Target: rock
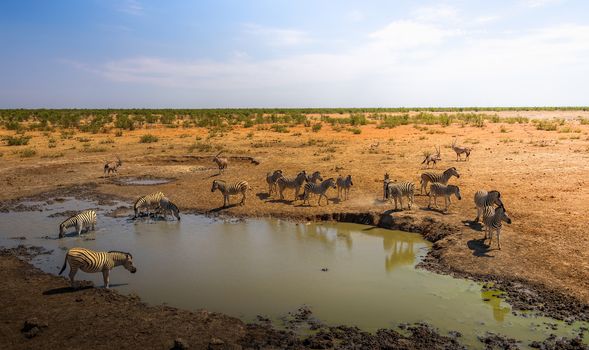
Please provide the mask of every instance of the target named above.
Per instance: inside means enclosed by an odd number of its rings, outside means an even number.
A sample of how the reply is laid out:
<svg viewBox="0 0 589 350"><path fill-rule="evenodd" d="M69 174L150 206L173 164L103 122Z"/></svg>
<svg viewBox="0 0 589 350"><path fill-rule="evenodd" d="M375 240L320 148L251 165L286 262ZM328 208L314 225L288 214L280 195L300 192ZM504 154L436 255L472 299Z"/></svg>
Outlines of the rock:
<svg viewBox="0 0 589 350"><path fill-rule="evenodd" d="M48 323L44 321L41 321L36 318L30 318L25 321L23 327L21 331L24 335L26 338L30 339L36 336L42 331L47 328L48 328Z"/></svg>
<svg viewBox="0 0 589 350"><path fill-rule="evenodd" d="M172 347L171 350L182 350L189 349L189 345L188 344L184 339L180 338L176 338Z"/></svg>

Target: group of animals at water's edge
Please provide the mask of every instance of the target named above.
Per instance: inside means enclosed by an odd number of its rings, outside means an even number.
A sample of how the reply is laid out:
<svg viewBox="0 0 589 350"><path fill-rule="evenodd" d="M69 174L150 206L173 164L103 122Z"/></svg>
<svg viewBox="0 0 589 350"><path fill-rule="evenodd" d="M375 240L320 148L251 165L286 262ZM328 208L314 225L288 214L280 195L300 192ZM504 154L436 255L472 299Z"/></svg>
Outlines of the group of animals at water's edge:
<svg viewBox="0 0 589 350"><path fill-rule="evenodd" d="M278 194L283 201L285 190L292 190L294 194L293 202L302 199L302 203L310 205L310 196L318 195L317 205L321 205L322 197L329 204L327 193L330 189L337 189L337 200L347 200L353 184L352 175L324 178L318 170L309 175L304 169L293 176L286 176L282 170L275 170L266 174L266 180L268 187L268 197ZM78 269L87 272L103 272L104 284L108 288L109 282L108 278L110 269L121 265L133 273L136 272L130 253L117 251L97 252L83 248L72 248L67 253L61 273L69 262L71 286L75 287L74 277ZM477 212L474 222L481 220L485 228L484 242L488 240L491 247L495 232L498 249L502 249L499 239L503 221L510 224L511 220L507 213L499 191L495 190L478 190L473 197ZM462 199L459 186L448 183L452 177L460 178L460 174L456 167L451 167L442 172L423 172L420 177L420 194L428 196L428 208L437 207L437 197L443 197L445 203L444 212L449 210L452 196ZM135 219L146 215L163 216L165 220L168 214L180 221L180 210L163 192L159 191L139 197L133 205ZM408 210L413 207L415 196L415 183L392 180L389 174L385 173L383 181L383 200L395 204L395 210L404 210L403 198L406 198ZM231 196L241 195L240 205L245 205L247 194L252 188L245 179L230 183L216 178L212 183L211 192L219 191L223 197L223 209L229 205ZM95 230L97 215L94 210L85 210L63 221L59 226L59 238L65 237L66 228L75 227L79 236L83 230ZM118 168L122 166L122 160L117 156L116 160L104 162L104 177L111 174L118 175ZM220 157L220 152L212 158L218 168L218 175L222 175L228 169L229 159ZM431 162L435 166L441 159L440 149L436 147L436 154L427 153L422 163L428 166ZM459 161L464 153L466 161L473 149L457 146L455 142L451 145Z"/></svg>

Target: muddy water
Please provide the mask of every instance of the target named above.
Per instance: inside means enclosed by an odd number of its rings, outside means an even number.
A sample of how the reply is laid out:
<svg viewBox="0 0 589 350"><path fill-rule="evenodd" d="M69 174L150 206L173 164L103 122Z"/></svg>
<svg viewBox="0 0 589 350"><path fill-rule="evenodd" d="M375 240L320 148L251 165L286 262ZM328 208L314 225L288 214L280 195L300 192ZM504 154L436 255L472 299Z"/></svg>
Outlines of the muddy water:
<svg viewBox="0 0 589 350"><path fill-rule="evenodd" d="M118 178L113 181L122 185L137 185L148 186L164 184L169 183L173 181L173 179L159 178L145 178L129 177L124 178Z"/></svg>
<svg viewBox="0 0 589 350"><path fill-rule="evenodd" d="M251 321L258 315L265 315L278 322L281 317L303 305L309 306L315 317L328 324L354 325L369 331L400 324L425 321L437 327L443 335L452 330L462 332L461 342L474 347L482 346L476 337L489 331L521 340L524 346L533 340L542 340L552 333L575 337L581 324L568 325L548 318L515 316L507 303L497 296L498 292L482 292L480 284L414 268L430 247L419 235L352 224L298 224L277 220L237 220L223 221L195 215L184 215L180 221L129 220L127 216L119 217L105 216L117 206L98 206L91 202L69 200L65 202L41 205L41 211L0 213L0 246L15 246L19 244L38 245L54 250L53 254L40 256L33 263L47 272L58 273L67 249L78 246L99 250L123 250L132 252L138 272L132 275L122 268L115 269L111 275L111 286L124 293L136 293L149 303L163 303L187 309L201 308L221 312ZM97 230L80 236L69 234L63 239L56 239L58 225L69 211L96 208L99 216ZM101 275L80 273L77 277L90 280L102 287ZM547 323L559 325L557 330L550 329Z"/></svg>

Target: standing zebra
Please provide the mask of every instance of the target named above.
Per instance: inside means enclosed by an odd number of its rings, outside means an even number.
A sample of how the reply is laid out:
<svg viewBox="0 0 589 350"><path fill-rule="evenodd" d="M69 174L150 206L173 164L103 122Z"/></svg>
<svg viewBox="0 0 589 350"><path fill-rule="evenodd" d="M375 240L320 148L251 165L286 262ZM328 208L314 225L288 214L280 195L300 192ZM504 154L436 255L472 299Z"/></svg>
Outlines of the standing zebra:
<svg viewBox="0 0 589 350"><path fill-rule="evenodd" d="M159 201L159 205L157 209L157 210L159 214L163 214L165 220L167 217L168 213L174 217L176 217L179 222L180 220L180 212L178 207L166 197L164 197Z"/></svg>
<svg viewBox="0 0 589 350"><path fill-rule="evenodd" d="M236 195L240 193L242 194L242 198L240 204L241 205L245 204L246 195L246 191L251 188L246 180L242 180L228 186L225 181L221 180L214 180L212 185L211 192L214 192L218 189L222 194L224 198L224 202L223 207L227 207L229 200L229 195Z"/></svg>
<svg viewBox="0 0 589 350"><path fill-rule="evenodd" d="M390 201L394 200L395 206L395 210L397 210L397 199L399 202L402 210L403 208L402 197L406 196L408 200L408 208L411 209L414 201L414 191L415 187L414 183L408 182L395 183L387 182L387 192L386 197Z"/></svg>
<svg viewBox="0 0 589 350"><path fill-rule="evenodd" d="M137 218L140 213L140 209L144 207L148 209L156 209L159 205L161 199L165 197L164 193L160 191L153 193L140 197L134 204L134 214L135 212L134 218Z"/></svg>
<svg viewBox="0 0 589 350"><path fill-rule="evenodd" d="M122 164L122 160L117 156L117 157L116 161L110 161L105 163L104 166L104 178L112 172L116 175L118 175L118 168L123 165Z"/></svg>
<svg viewBox="0 0 589 350"><path fill-rule="evenodd" d="M337 179L336 183L338 188L338 198L339 200L342 195L346 197L344 198L347 200L349 196L349 192L353 184L351 175L348 175L344 178L340 175Z"/></svg>
<svg viewBox="0 0 589 350"><path fill-rule="evenodd" d="M133 266L132 256L130 253L117 251L99 252L84 248L71 248L67 252L62 269L59 273L60 276L65 269L68 262L70 266L69 278L70 278L72 288L75 288L75 283L74 278L78 269L88 273L103 272L104 287L109 289L109 273L112 268L122 265L126 269L132 273L134 273L138 270Z"/></svg>
<svg viewBox="0 0 589 350"><path fill-rule="evenodd" d="M477 209L477 216L473 222L478 222L480 218L481 212L482 214L484 208L488 206L495 204L499 206L503 206L500 191L492 190L488 192L484 190L480 190L475 193L474 199L475 205Z"/></svg>
<svg viewBox="0 0 589 350"><path fill-rule="evenodd" d="M452 176L460 177L459 173L455 167L451 167L453 168L449 168L442 173L434 173L428 172L422 173L420 181L421 186L420 193L423 194L423 190L428 188L427 187L428 182L434 183L435 182L446 185Z"/></svg>
<svg viewBox="0 0 589 350"><path fill-rule="evenodd" d="M268 184L269 188L268 194L271 196L273 192L276 192L276 188L277 184L276 183L279 178L283 176L282 174L282 170L276 170L273 172L268 172L266 176L266 180Z"/></svg>
<svg viewBox="0 0 589 350"><path fill-rule="evenodd" d="M60 224L59 229L59 238L63 238L65 234L66 229L70 227L75 226L78 236L80 235L83 229L89 230L90 229L95 230L96 220L97 216L95 210L85 210L65 220Z"/></svg>
<svg viewBox="0 0 589 350"><path fill-rule="evenodd" d="M323 179L319 171L315 171L312 175L308 177L307 182L310 182L316 184L318 180L319 181L323 181Z"/></svg>
<svg viewBox="0 0 589 350"><path fill-rule="evenodd" d="M388 173L385 173L383 183L383 200L384 202L387 198L388 200L388 185L390 182L390 177Z"/></svg>
<svg viewBox="0 0 589 350"><path fill-rule="evenodd" d="M308 178L305 170L299 172L295 178L289 177L280 177L277 181L278 186L280 195L280 199L284 199L283 191L287 188L291 188L295 189L295 195L294 200L296 201L299 197L299 193L301 188Z"/></svg>
<svg viewBox="0 0 589 350"><path fill-rule="evenodd" d="M501 249L500 240L500 233L502 226L502 221L511 224L511 218L507 214L505 209L503 205L496 208L492 206L487 206L483 208L483 222L485 225L485 241L488 237L489 241L489 247L491 246L492 240L492 230L496 230L497 241L499 250Z"/></svg>
<svg viewBox="0 0 589 350"><path fill-rule="evenodd" d="M437 196L444 196L445 203L445 207L444 211L447 211L451 202L450 197L454 194L461 201L461 196L460 191L458 186L452 185L447 185L435 182L430 185L430 189L429 198L428 208L431 208L431 202L432 196L434 199L434 204L437 208Z"/></svg>
<svg viewBox="0 0 589 350"><path fill-rule="evenodd" d="M329 188L336 188L336 182L334 178L330 178L323 181L319 184L311 183L306 183L304 187L304 194L303 205L306 201L309 205L309 196L311 193L319 194L318 206L320 204L321 198L323 195L326 199L328 205L329 204L329 200L326 194L325 194Z"/></svg>

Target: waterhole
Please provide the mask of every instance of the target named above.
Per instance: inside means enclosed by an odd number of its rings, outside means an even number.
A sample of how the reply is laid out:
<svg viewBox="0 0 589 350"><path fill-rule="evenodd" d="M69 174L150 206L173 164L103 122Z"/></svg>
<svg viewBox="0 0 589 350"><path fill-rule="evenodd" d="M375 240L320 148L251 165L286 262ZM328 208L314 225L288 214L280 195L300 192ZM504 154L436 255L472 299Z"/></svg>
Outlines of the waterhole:
<svg viewBox="0 0 589 350"><path fill-rule="evenodd" d="M533 340L544 340L551 334L574 338L586 323L576 322L571 325L550 318L527 315L514 315L499 291L483 291L481 284L417 269L415 265L425 256L431 245L418 234L387 230L354 224L331 223L299 224L274 219L260 220L220 220L197 215L183 215L181 222L146 219L132 221L119 206L130 204L121 203L111 206L99 206L94 202L69 199L61 202L25 204L39 205L40 211L0 213L0 246L11 247L22 243L53 249L53 254L36 257L32 263L45 271L57 274L63 264L66 250L72 247L84 247L97 250L120 250L132 252L138 272L132 275L121 267L111 271L111 287L123 293L135 293L150 304L166 304L191 310L200 309L221 312L253 322L258 314L268 317L279 327L282 317L302 306L310 308L314 316L323 323L353 325L367 331L396 326L402 323L426 322L438 328L443 335L456 330L462 334L460 342L471 347L482 347L476 336L494 332L519 340L524 348ZM79 237L71 231L64 239L57 239L59 223L74 211L93 208L98 212L97 230ZM77 278L92 280L96 286L102 286L101 274L78 273Z"/></svg>
<svg viewBox="0 0 589 350"><path fill-rule="evenodd" d="M174 181L173 179L163 178L154 178L132 177L125 177L123 178L117 178L112 181L116 183L122 185L132 185L147 186L165 184Z"/></svg>

